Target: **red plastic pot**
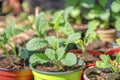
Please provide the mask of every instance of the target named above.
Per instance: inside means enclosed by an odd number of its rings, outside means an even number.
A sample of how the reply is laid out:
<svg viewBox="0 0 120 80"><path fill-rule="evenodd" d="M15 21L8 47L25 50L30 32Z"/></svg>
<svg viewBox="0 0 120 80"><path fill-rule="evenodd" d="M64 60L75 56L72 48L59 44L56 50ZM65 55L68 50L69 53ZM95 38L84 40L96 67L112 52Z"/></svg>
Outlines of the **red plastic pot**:
<svg viewBox="0 0 120 80"><path fill-rule="evenodd" d="M95 51L91 50L87 50L88 53L97 57L99 57L102 53ZM76 54L81 54L82 52L82 50L79 50L76 49L68 51ZM94 66L96 65L94 64L90 64L86 65L86 66L84 70L89 67ZM84 80L83 75L82 73L82 77L81 80Z"/></svg>
<svg viewBox="0 0 120 80"><path fill-rule="evenodd" d="M110 49L107 51L106 52L107 55L111 55L116 54L120 52L120 48L112 48L114 49Z"/></svg>
<svg viewBox="0 0 120 80"><path fill-rule="evenodd" d="M33 75L31 70L30 69L20 70L11 71L3 69L0 69L0 80L33 80Z"/></svg>

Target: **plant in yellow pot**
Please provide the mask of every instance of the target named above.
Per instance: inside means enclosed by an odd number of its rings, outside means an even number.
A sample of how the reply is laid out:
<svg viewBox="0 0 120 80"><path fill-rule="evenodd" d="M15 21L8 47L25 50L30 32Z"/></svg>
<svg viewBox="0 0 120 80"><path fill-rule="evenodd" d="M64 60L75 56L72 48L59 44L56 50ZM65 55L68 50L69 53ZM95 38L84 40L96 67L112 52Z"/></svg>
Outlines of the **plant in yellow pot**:
<svg viewBox="0 0 120 80"><path fill-rule="evenodd" d="M31 68L34 75L34 80L44 80L42 79L49 80L74 80L72 79L76 80L80 80L82 71L85 65L85 63L83 61L79 60L77 60L77 58L75 54L70 52L66 52L66 49L69 43L73 43L74 42L80 38L80 33L74 33L67 37L69 38L65 39L58 38L58 34L59 28L58 30L60 19L62 16L63 11L61 11L61 12L57 14L57 19L55 19L55 21L54 28L56 32L56 36L51 36L45 37L45 39L48 43L49 48L46 49L45 52L41 53L35 53L32 55L31 56L29 61L30 63L30 68ZM64 45L65 46L61 46L60 43L63 43ZM69 23L68 24L70 23L66 21L65 23Z"/></svg>

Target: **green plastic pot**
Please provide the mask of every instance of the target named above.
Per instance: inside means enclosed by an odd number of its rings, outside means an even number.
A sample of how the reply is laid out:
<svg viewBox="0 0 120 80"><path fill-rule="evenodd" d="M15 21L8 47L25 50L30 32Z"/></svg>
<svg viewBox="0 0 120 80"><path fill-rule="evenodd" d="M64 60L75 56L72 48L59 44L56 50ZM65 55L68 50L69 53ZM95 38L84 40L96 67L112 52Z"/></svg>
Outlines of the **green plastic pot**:
<svg viewBox="0 0 120 80"><path fill-rule="evenodd" d="M33 67L30 63L30 68L31 68L34 76L34 80L81 80L81 76L84 68L85 66L85 62L84 65L78 69L72 71L62 72L48 72L36 70L37 69L33 68Z"/></svg>

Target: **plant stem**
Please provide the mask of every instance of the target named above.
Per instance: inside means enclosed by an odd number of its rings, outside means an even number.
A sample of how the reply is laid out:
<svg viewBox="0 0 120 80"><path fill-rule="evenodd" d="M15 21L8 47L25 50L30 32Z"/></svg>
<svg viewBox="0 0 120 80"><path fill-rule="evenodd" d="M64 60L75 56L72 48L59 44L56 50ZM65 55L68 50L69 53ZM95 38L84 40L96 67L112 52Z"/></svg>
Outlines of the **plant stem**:
<svg viewBox="0 0 120 80"><path fill-rule="evenodd" d="M55 63L55 67L56 66L58 71L60 71L62 69L61 66L60 61L56 61Z"/></svg>
<svg viewBox="0 0 120 80"><path fill-rule="evenodd" d="M13 62L12 58L11 58L9 53L7 49L4 47L6 46L0 45L3 50L5 51L6 55L6 57L11 61L9 62Z"/></svg>

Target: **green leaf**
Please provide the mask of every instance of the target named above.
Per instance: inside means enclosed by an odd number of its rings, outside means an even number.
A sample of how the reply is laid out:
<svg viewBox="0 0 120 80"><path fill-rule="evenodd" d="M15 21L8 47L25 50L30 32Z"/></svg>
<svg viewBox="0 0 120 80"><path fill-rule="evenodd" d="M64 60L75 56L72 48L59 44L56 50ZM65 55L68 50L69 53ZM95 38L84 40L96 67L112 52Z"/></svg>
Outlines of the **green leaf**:
<svg viewBox="0 0 120 80"><path fill-rule="evenodd" d="M69 36L70 35L74 33L74 31L71 25L67 20L65 24L65 25L61 27L59 27L59 32L62 33L63 33Z"/></svg>
<svg viewBox="0 0 120 80"><path fill-rule="evenodd" d="M106 9L108 10L102 12L100 15L100 19L103 20L109 20L110 14L110 10Z"/></svg>
<svg viewBox="0 0 120 80"><path fill-rule="evenodd" d="M88 29L85 35L86 40L90 35L92 32L96 30L100 23L98 20L91 20L93 21L89 21L88 25Z"/></svg>
<svg viewBox="0 0 120 80"><path fill-rule="evenodd" d="M54 36L49 36L45 38L50 46L54 49L56 49L57 45L57 38Z"/></svg>
<svg viewBox="0 0 120 80"><path fill-rule="evenodd" d="M120 12L120 3L116 2L118 1L113 1L111 5L111 10L116 13Z"/></svg>
<svg viewBox="0 0 120 80"><path fill-rule="evenodd" d="M65 0L65 7L73 6L76 5L77 1L78 0Z"/></svg>
<svg viewBox="0 0 120 80"><path fill-rule="evenodd" d="M14 29L15 22L12 22L8 24L5 29L6 36L8 39L14 36L15 27Z"/></svg>
<svg viewBox="0 0 120 80"><path fill-rule="evenodd" d="M31 40L27 42L26 47L27 49L32 51L33 50L38 50L46 47L48 44L45 40L46 39L40 38L35 38L31 39Z"/></svg>
<svg viewBox="0 0 120 80"><path fill-rule="evenodd" d="M119 65L120 63L120 53L118 53L115 60Z"/></svg>
<svg viewBox="0 0 120 80"><path fill-rule="evenodd" d="M76 17L80 16L81 11L80 8L76 8L72 10L70 14L71 17L74 18L78 18Z"/></svg>
<svg viewBox="0 0 120 80"><path fill-rule="evenodd" d="M110 62L110 57L107 55L101 55L100 57L102 60L103 61L107 63Z"/></svg>
<svg viewBox="0 0 120 80"><path fill-rule="evenodd" d="M117 43L120 47L120 38L119 38L117 39L116 40Z"/></svg>
<svg viewBox="0 0 120 80"><path fill-rule="evenodd" d="M102 11L101 7L96 5L95 7L90 10L87 14L88 15L83 16L87 19L92 19L99 18L99 14L100 15Z"/></svg>
<svg viewBox="0 0 120 80"><path fill-rule="evenodd" d="M105 8L108 1L109 0L98 0L100 4L103 8Z"/></svg>
<svg viewBox="0 0 120 80"><path fill-rule="evenodd" d="M23 28L18 29L20 28L15 28L14 25L15 27L15 22L10 22L12 23L9 23L5 29L5 33L7 38L10 39L8 38L12 38L17 35L20 34L20 33L26 31L21 29Z"/></svg>
<svg viewBox="0 0 120 80"><path fill-rule="evenodd" d="M60 60L63 56L65 53L65 48L63 47L59 47L61 48L58 48L56 52L57 58L57 60Z"/></svg>
<svg viewBox="0 0 120 80"><path fill-rule="evenodd" d="M67 22L68 19L70 14L74 7L72 6L68 6L70 7L65 8L64 13L64 17Z"/></svg>
<svg viewBox="0 0 120 80"><path fill-rule="evenodd" d="M60 15L65 15L63 13L65 12L62 10L58 11L57 11L52 17L50 21L50 24L52 24L53 28L56 23L59 17L60 16L61 16L60 19L59 24L63 24L64 22L63 16Z"/></svg>
<svg viewBox="0 0 120 80"><path fill-rule="evenodd" d="M27 30L32 29L32 26L28 25L24 25L18 29L22 31L20 32L23 32Z"/></svg>
<svg viewBox="0 0 120 80"><path fill-rule="evenodd" d="M55 21L54 28L56 32L58 32L58 28L60 23L61 16L62 18L63 11L62 11L58 13Z"/></svg>
<svg viewBox="0 0 120 80"><path fill-rule="evenodd" d="M93 8L95 5L95 0L81 0L81 5L86 8Z"/></svg>
<svg viewBox="0 0 120 80"><path fill-rule="evenodd" d="M7 44L9 39L7 37L5 33L1 33L3 34L0 34L0 44L4 44L3 45Z"/></svg>
<svg viewBox="0 0 120 80"><path fill-rule="evenodd" d="M76 41L81 38L81 37L80 33L73 33L75 34L71 34L67 39L66 42L67 44L72 43Z"/></svg>
<svg viewBox="0 0 120 80"><path fill-rule="evenodd" d="M25 60L29 57L29 53L26 48L24 48L20 46L18 46L18 52L19 54L17 55L21 57Z"/></svg>
<svg viewBox="0 0 120 80"><path fill-rule="evenodd" d="M53 49L49 49L49 48L45 50L45 54L52 62L52 60L56 60L55 55L55 51Z"/></svg>
<svg viewBox="0 0 120 80"><path fill-rule="evenodd" d="M109 63L100 61L99 61L96 62L96 67L99 68L109 68L113 66Z"/></svg>
<svg viewBox="0 0 120 80"><path fill-rule="evenodd" d="M72 66L76 64L77 62L77 58L75 54L68 52L70 53L68 53L64 56L65 57L61 59L62 64L68 66Z"/></svg>
<svg viewBox="0 0 120 80"><path fill-rule="evenodd" d="M118 20L115 21L115 29L118 31L120 31L120 17L116 19Z"/></svg>
<svg viewBox="0 0 120 80"><path fill-rule="evenodd" d="M48 26L47 19L46 21L46 16L44 12L41 12L35 19L35 29L37 33L39 36L43 36L44 35L46 30Z"/></svg>
<svg viewBox="0 0 120 80"><path fill-rule="evenodd" d="M49 60L47 56L45 54L41 53L37 53L33 54L30 58L29 63L30 61L30 64L34 65L39 64L43 64L48 62Z"/></svg>
<svg viewBox="0 0 120 80"><path fill-rule="evenodd" d="M79 45L84 53L85 51L85 45L83 40L81 39L80 39L75 42L75 43Z"/></svg>

